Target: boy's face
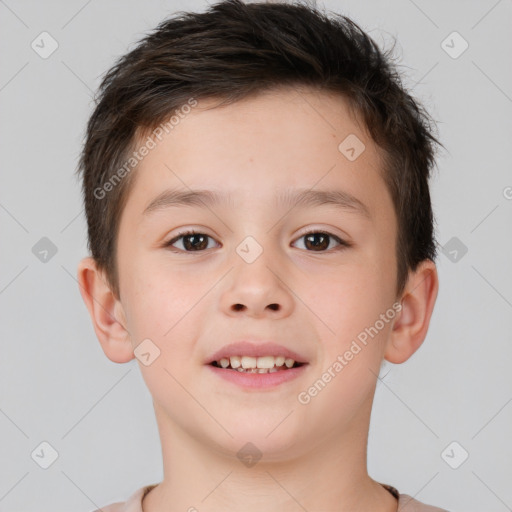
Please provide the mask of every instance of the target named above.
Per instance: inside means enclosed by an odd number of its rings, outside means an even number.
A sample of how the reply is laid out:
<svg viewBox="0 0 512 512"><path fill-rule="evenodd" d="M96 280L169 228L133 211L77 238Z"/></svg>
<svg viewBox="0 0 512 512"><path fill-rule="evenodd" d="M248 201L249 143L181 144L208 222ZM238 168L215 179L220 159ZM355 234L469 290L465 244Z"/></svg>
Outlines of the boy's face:
<svg viewBox="0 0 512 512"><path fill-rule="evenodd" d="M392 200L381 176L381 162L375 145L350 114L344 99L313 91L290 89L263 95L224 107L203 110L216 102L203 100L142 160L120 222L117 257L119 273L121 315L134 348L148 338L161 352L149 366L139 365L153 398L162 436L190 436L216 450L238 451L247 441L278 458L281 450L299 455L323 443L332 445L342 432L357 432L368 422L376 379L394 321L390 320L356 352L353 343L364 330L375 325L395 302L397 224ZM209 365L212 354L226 345L244 340L259 344L270 341L297 352L307 364L294 379L269 388L249 389L220 377ZM230 197L222 204L161 205L144 213L149 204L162 193L171 189L186 192L206 190ZM355 197L366 209L322 203L297 204L293 197L300 191L339 191ZM346 363L314 397L306 392L340 356ZM343 153L337 148L345 138L355 136L365 144L364 152L349 139ZM179 233L191 229L209 238L182 237L166 247ZM306 232L328 232L332 237L305 237ZM342 357L352 347L353 359ZM280 202L286 193L291 202ZM351 245L340 245L335 236Z"/></svg>

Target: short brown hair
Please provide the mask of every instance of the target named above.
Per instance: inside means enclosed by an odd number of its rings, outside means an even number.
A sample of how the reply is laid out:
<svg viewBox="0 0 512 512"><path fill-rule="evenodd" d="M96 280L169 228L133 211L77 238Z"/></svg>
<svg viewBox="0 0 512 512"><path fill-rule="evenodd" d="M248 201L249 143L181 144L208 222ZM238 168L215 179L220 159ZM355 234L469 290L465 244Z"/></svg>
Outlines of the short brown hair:
<svg viewBox="0 0 512 512"><path fill-rule="evenodd" d="M435 260L437 249L428 180L434 163L435 144L442 145L432 134L433 121L423 107L406 92L390 53L383 52L359 26L347 17L334 13L331 18L309 5L280 3L244 3L239 0L226 0L213 5L204 13L179 12L163 22L131 51L119 59L104 77L99 89L95 109L88 123L85 141L78 168L83 178L83 192L88 228L88 246L99 268L104 271L114 294L119 298L119 283L116 261L116 243L121 215L133 181L134 173L122 173L125 177L114 182L144 131L155 128L191 98L219 97L226 104L275 88L304 85L340 94L362 118L373 140L383 151L385 163L383 175L393 201L398 221L398 233L396 246L397 268L396 296L403 292L409 270L415 270L423 259Z"/></svg>

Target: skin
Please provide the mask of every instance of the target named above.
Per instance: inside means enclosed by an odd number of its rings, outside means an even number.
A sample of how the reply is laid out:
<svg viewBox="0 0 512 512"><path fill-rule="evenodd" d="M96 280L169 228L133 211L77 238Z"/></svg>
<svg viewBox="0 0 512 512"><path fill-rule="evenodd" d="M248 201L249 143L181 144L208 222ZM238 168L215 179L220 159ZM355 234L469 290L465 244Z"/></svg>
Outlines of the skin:
<svg viewBox="0 0 512 512"><path fill-rule="evenodd" d="M304 88L278 90L218 108L213 100L201 100L191 113L142 160L120 222L117 257L121 298L117 300L91 258L83 258L78 267L79 286L102 348L109 359L121 363L134 359L134 348L147 337L160 349L160 356L148 366L138 363L152 397L163 450L164 479L143 501L144 512L197 509L204 511L361 511L396 512L397 500L367 473L366 448L372 403L381 362L403 363L424 341L439 288L435 264L428 260L411 272L403 295L395 297L397 223L392 201L381 175L381 153L341 97ZM246 391L220 378L206 367L207 357L227 343L250 337L281 343L307 357L308 365L301 377L266 391ZM274 193L297 188L338 189L350 192L368 207L371 219L326 205L293 208L273 206ZM398 300L403 308L307 405L298 402L298 394L309 388L366 327L372 326ZM174 206L144 215L143 211L153 198L167 188L214 190L233 193L231 203L210 208ZM186 252L183 238L165 247L184 228L191 228L210 237L207 250ZM319 251L307 244L303 233L321 229L352 244L341 248L334 238ZM246 263L235 250L247 235L255 238L264 251L252 264ZM351 133L365 143L365 151L354 161L349 161L337 147ZM250 441L264 454L257 464L248 468L236 457L239 450Z"/></svg>

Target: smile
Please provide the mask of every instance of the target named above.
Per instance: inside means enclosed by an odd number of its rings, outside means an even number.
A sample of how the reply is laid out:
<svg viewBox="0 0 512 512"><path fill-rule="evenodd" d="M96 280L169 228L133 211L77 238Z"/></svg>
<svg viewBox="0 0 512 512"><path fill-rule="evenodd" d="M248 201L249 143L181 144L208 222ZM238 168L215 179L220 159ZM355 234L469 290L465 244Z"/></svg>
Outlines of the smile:
<svg viewBox="0 0 512 512"><path fill-rule="evenodd" d="M299 363L292 359L284 356L264 356L260 357L244 356L234 356L227 358L222 358L218 361L213 361L212 365L219 368L235 370L247 373L258 373L262 374L269 373L273 373L286 370L294 367L298 367L305 363Z"/></svg>
<svg viewBox="0 0 512 512"><path fill-rule="evenodd" d="M298 377L304 372L309 363L298 363L291 359L286 359L282 356L275 357L271 356L263 356L258 358L247 356L235 356L228 358L223 358L219 361L215 361L207 365L216 375L225 380L242 388L260 390L266 388L273 388L290 381Z"/></svg>

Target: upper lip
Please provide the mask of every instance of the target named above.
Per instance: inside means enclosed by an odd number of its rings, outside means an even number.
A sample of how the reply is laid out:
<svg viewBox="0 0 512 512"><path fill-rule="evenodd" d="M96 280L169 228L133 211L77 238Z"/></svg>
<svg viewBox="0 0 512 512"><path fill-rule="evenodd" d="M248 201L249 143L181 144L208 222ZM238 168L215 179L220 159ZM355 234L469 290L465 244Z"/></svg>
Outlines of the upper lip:
<svg viewBox="0 0 512 512"><path fill-rule="evenodd" d="M307 363L306 358L296 352L281 345L272 342L254 343L247 341L239 341L224 346L209 357L206 364L210 364L223 358L229 358L233 356L249 356L254 357L273 356L275 357L282 356L293 359L296 363Z"/></svg>

